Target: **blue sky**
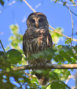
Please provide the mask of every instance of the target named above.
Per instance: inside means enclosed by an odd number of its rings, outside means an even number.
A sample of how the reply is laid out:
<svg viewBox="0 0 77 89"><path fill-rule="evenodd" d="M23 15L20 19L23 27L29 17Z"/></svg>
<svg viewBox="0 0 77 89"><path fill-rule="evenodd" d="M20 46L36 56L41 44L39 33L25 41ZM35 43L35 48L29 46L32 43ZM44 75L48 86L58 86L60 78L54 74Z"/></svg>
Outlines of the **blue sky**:
<svg viewBox="0 0 77 89"><path fill-rule="evenodd" d="M20 3L22 2L18 2L14 4L10 5L14 0L10 0L9 4L7 1L4 6L5 7L0 6L0 32L4 32L2 33L4 34L0 35L0 38L3 42L5 48L7 46L9 42L8 39L10 37L11 33L9 26L13 24L18 24L20 29L20 33L22 34L25 32L26 26L26 21L25 21L29 14L33 12L32 11L24 2ZM41 1L43 0L36 0L38 1L34 0L28 0L28 2L36 11L44 13L47 17L48 19L49 24L55 28L59 27L63 28L64 32L65 35L70 36L71 36L72 32L71 17L69 12L68 9L60 4L56 4L50 0L46 1L47 0ZM59 43L62 44L63 42L61 39ZM76 23L77 23L76 21L75 25L77 25ZM76 28L75 30L77 30Z"/></svg>
<svg viewBox="0 0 77 89"><path fill-rule="evenodd" d="M8 40L11 35L12 34L10 29L9 26L13 24L17 24L19 25L19 29L21 30L19 30L21 34L25 34L24 33L26 29L26 20L29 14L33 12L32 11L24 2L15 2L15 0L9 0L9 2L6 1L8 0L3 0L5 1L5 5L2 7L0 4L0 33L1 31L0 37L0 41L1 39L4 46L5 47L7 47L9 45L10 41ZM56 4L53 2L51 1L53 0L27 0L30 5L38 12L42 12L43 13L47 16L49 24L53 27L55 28L60 27L63 29L64 34L70 37L71 37L72 32L72 28L71 17L69 12L68 9L60 4ZM73 14L74 24L74 35L75 33L76 31L77 33L77 16L76 18ZM68 84L71 86L74 86L74 82L73 82L74 80L71 81L71 79ZM72 9L76 12L77 12L77 8L69 7ZM60 40L59 44L64 44L64 41L62 40ZM72 72L73 75L76 72ZM76 34L74 37L77 38ZM1 51L1 47L0 49Z"/></svg>

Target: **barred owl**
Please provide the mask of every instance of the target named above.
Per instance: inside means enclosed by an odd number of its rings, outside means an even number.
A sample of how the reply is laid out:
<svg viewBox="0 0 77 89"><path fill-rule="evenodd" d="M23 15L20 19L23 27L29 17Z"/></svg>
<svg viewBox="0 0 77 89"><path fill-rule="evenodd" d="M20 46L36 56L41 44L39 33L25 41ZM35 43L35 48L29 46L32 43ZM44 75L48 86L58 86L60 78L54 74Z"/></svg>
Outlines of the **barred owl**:
<svg viewBox="0 0 77 89"><path fill-rule="evenodd" d="M46 17L43 13L37 12L33 12L35 13L32 13L28 16L27 21L27 29L24 35L23 36L23 50L26 57L28 57L32 54L37 53L41 51L48 49L46 48L51 48L52 46L52 40L51 36L49 32L49 27L48 22ZM45 85L48 81L49 80L48 76L43 74L44 73L38 73L36 72L35 74L38 79L40 84ZM28 63L31 64L35 65L36 63L36 65L40 64L38 65L50 63L50 60L40 58L38 59L29 60Z"/></svg>

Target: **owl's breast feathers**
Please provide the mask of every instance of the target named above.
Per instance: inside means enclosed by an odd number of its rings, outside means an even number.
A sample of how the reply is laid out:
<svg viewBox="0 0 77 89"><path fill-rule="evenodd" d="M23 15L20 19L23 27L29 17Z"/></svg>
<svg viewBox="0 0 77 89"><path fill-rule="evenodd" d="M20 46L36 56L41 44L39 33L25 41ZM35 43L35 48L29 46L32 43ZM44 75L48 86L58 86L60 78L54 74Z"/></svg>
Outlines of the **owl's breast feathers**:
<svg viewBox="0 0 77 89"><path fill-rule="evenodd" d="M48 48L52 47L53 43L52 44L52 39L48 29L49 29L49 27L48 23L47 18L44 14L39 12L34 12L36 13L31 13L28 17L27 22L27 26L28 28L25 33L23 37L23 50L25 54L26 57L32 56L31 55L39 52L42 51L46 50ZM33 70L38 79L40 84L45 85L49 80L49 76L48 71L46 74L46 70L44 70L40 71L42 72L40 73L34 69ZM29 64L35 65L39 65L43 64L46 65L47 63L51 63L51 60L49 60L46 58L40 58L38 57L35 59L32 58L32 60L28 60L28 64L31 65ZM45 73L43 72L45 71Z"/></svg>
<svg viewBox="0 0 77 89"><path fill-rule="evenodd" d="M47 49L48 47L52 47L52 39L50 34L49 31L46 31L43 29L40 30L38 29L36 30L32 32L31 33L28 29L26 32L23 37L23 49L26 56L33 53L36 53L43 50Z"/></svg>

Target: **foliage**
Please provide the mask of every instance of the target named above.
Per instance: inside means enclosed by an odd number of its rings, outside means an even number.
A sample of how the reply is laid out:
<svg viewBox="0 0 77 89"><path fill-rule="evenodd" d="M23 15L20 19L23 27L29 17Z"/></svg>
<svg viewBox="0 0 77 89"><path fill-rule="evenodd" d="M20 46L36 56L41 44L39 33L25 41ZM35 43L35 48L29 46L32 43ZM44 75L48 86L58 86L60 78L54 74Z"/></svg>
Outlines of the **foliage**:
<svg viewBox="0 0 77 89"><path fill-rule="evenodd" d="M11 40L11 47L16 49L20 49L20 51L22 51L20 47L20 46L22 43L22 36L23 35L19 34L18 26L16 24L15 26L11 25L10 28L12 32L12 36L8 39Z"/></svg>
<svg viewBox="0 0 77 89"><path fill-rule="evenodd" d="M19 30L18 25L11 25L10 28L12 32L12 36L10 37L11 43L10 42L11 47L8 47L9 49L12 48L14 49L9 50L5 53L4 51L0 51L0 77L1 75L0 80L0 85L3 85L1 86L0 87L2 89L9 89L7 88L15 89L13 88L18 87L20 88L24 86L26 86L26 88L35 89L40 89L40 87L43 89L45 89L45 87L49 89L71 89L63 82L62 81L66 80L70 74L70 71L66 69L67 70L54 69L56 70L50 71L44 71L44 73L49 73L50 80L50 84L46 87L47 86L42 86L42 88L39 84L37 78L32 75L31 74L30 70L29 73L22 70L23 71L15 71L13 70L14 66L19 66L24 64L24 61L26 65L27 62L25 61L39 58L47 58L49 60L54 59L54 62L58 64L61 64L67 62L69 64L75 63L77 58L77 53L76 55L77 51L76 46L74 47L68 46L70 45L65 46L59 45L58 46L54 45L53 48L54 49L48 49L44 51L40 52L37 54L33 54L28 58L24 58L22 50L20 46L21 46L22 42L22 36L23 35L19 34ZM53 40L53 42L56 37L57 39L58 41L61 36L62 38L62 35L59 35L57 32L56 34L53 30L52 34L52 38L54 38ZM69 44L69 42L66 42L67 41L69 40L67 38L65 42L66 44ZM11 82L11 77L15 78L14 79L13 82ZM57 28L57 31L58 29L61 33L61 28ZM14 85L13 83L14 81L15 83ZM58 42L57 40L56 43ZM16 85L18 84L19 86Z"/></svg>
<svg viewBox="0 0 77 89"><path fill-rule="evenodd" d="M50 89L70 89L64 82L57 80L59 81L53 81L50 87L52 88Z"/></svg>
<svg viewBox="0 0 77 89"><path fill-rule="evenodd" d="M73 0L67 0L69 1L65 0L52 0L56 3L59 2L63 2L63 5L65 5L70 2L70 3L75 4L77 2Z"/></svg>
<svg viewBox="0 0 77 89"><path fill-rule="evenodd" d="M0 3L3 7L5 3L5 2L4 0L0 0ZM21 0L15 0L18 1L23 1ZM11 0L6 0L6 1L10 1Z"/></svg>
<svg viewBox="0 0 77 89"><path fill-rule="evenodd" d="M0 0L0 4L3 5L4 5L4 1L2 0Z"/></svg>

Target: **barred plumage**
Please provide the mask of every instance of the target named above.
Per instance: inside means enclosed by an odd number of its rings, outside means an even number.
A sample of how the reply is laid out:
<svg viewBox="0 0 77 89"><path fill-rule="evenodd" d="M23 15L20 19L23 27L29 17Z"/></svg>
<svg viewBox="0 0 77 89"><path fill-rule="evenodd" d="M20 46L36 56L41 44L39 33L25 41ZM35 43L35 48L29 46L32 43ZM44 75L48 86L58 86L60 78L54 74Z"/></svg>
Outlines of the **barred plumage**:
<svg viewBox="0 0 77 89"><path fill-rule="evenodd" d="M35 13L30 14L27 20L27 27L28 27L23 37L23 50L27 58L28 57L32 54L35 53L37 53L46 49L50 47L52 47L52 40L51 36L49 32L48 22L46 16L43 14L39 12L35 12ZM36 59L38 60L32 59L34 60L29 60L28 63L31 64L37 64L35 65L40 64L44 64L49 63L51 62L46 59ZM44 74L39 74L37 73L35 74L40 81L41 84L46 84L46 81L48 81L48 77L44 76L42 75Z"/></svg>

